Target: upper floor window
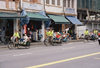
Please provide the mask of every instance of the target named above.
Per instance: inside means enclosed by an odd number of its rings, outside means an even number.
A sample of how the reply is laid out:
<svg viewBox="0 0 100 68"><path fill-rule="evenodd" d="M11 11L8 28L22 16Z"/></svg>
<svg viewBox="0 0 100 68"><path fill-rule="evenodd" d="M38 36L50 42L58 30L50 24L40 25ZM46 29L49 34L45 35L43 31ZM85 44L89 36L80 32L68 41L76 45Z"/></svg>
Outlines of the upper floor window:
<svg viewBox="0 0 100 68"><path fill-rule="evenodd" d="M34 0L25 0L23 1L31 2Z"/></svg>
<svg viewBox="0 0 100 68"><path fill-rule="evenodd" d="M74 0L72 0L72 8L74 8Z"/></svg>
<svg viewBox="0 0 100 68"><path fill-rule="evenodd" d="M55 5L55 0L52 0L52 4Z"/></svg>
<svg viewBox="0 0 100 68"><path fill-rule="evenodd" d="M66 7L66 0L63 0L63 6Z"/></svg>
<svg viewBox="0 0 100 68"><path fill-rule="evenodd" d="M34 0L30 0L30 2L34 2Z"/></svg>
<svg viewBox="0 0 100 68"><path fill-rule="evenodd" d="M17 1L15 0L8 0L11 1Z"/></svg>
<svg viewBox="0 0 100 68"><path fill-rule="evenodd" d="M37 0L38 3L41 3L41 0Z"/></svg>
<svg viewBox="0 0 100 68"><path fill-rule="evenodd" d="M23 1L32 2L38 2L38 0L25 0Z"/></svg>
<svg viewBox="0 0 100 68"><path fill-rule="evenodd" d="M68 0L68 7L70 7L70 0Z"/></svg>
<svg viewBox="0 0 100 68"><path fill-rule="evenodd" d="M57 5L60 5L60 0L57 0Z"/></svg>
<svg viewBox="0 0 100 68"><path fill-rule="evenodd" d="M49 4L49 0L46 0L46 4Z"/></svg>
<svg viewBox="0 0 100 68"><path fill-rule="evenodd" d="M18 0L7 0L10 1L20 1ZM0 0L1 1L7 1L5 0Z"/></svg>

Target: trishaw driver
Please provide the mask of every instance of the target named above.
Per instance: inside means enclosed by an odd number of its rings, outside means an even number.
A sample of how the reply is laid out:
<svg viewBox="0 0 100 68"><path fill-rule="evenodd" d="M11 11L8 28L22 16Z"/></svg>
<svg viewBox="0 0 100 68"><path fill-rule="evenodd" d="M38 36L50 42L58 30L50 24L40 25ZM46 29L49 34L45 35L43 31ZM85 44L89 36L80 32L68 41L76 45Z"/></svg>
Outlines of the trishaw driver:
<svg viewBox="0 0 100 68"><path fill-rule="evenodd" d="M17 30L16 30L14 34L13 35L15 41L17 42L20 37L20 36Z"/></svg>
<svg viewBox="0 0 100 68"><path fill-rule="evenodd" d="M53 32L52 28L50 28L49 31L46 32L47 36L48 38L49 36L49 41L52 41L53 37L54 30Z"/></svg>

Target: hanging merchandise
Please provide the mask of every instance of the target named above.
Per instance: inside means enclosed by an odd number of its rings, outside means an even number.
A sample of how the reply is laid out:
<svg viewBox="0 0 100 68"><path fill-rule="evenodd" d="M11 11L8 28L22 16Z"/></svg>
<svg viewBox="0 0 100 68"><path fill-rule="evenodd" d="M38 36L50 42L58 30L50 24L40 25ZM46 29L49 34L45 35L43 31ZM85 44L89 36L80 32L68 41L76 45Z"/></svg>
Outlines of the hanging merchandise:
<svg viewBox="0 0 100 68"><path fill-rule="evenodd" d="M45 24L45 28L46 28L50 27L51 23L50 21L46 21Z"/></svg>
<svg viewBox="0 0 100 68"><path fill-rule="evenodd" d="M34 26L33 28L33 24L31 27L31 30L33 30Z"/></svg>
<svg viewBox="0 0 100 68"><path fill-rule="evenodd" d="M24 16L24 18L21 18L20 21L21 21L20 25L22 26L29 23L30 18L28 17L26 11L23 9L21 13L21 16Z"/></svg>
<svg viewBox="0 0 100 68"><path fill-rule="evenodd" d="M27 24L25 24L24 27L24 34L27 34Z"/></svg>

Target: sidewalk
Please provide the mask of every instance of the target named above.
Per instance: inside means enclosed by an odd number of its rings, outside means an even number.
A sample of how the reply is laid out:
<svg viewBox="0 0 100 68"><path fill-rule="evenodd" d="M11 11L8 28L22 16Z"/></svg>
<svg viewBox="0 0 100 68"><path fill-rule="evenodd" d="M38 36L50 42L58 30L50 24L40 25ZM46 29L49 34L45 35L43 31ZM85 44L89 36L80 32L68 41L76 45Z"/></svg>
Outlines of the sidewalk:
<svg viewBox="0 0 100 68"><path fill-rule="evenodd" d="M32 41L31 46L40 46L45 44L42 42L33 42ZM66 44L72 42L82 42L84 40L69 40L68 42L64 42L64 44ZM7 48L7 45L5 45L2 43L0 43L0 49L3 48Z"/></svg>
<svg viewBox="0 0 100 68"><path fill-rule="evenodd" d="M0 43L0 49L3 48L7 48L7 45L5 45L2 43Z"/></svg>
<svg viewBox="0 0 100 68"><path fill-rule="evenodd" d="M32 42L31 45L34 46L40 45L44 45L43 42ZM0 43L0 49L3 48L7 48L7 45L5 45L2 43Z"/></svg>

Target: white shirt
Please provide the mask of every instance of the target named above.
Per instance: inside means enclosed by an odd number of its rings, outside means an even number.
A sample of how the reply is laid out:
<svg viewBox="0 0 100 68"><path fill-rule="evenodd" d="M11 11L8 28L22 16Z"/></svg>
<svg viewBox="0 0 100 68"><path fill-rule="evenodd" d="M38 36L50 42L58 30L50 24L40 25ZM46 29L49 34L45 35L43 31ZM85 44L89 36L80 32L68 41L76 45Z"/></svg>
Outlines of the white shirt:
<svg viewBox="0 0 100 68"><path fill-rule="evenodd" d="M27 42L28 40L28 36L24 36L24 41Z"/></svg>

